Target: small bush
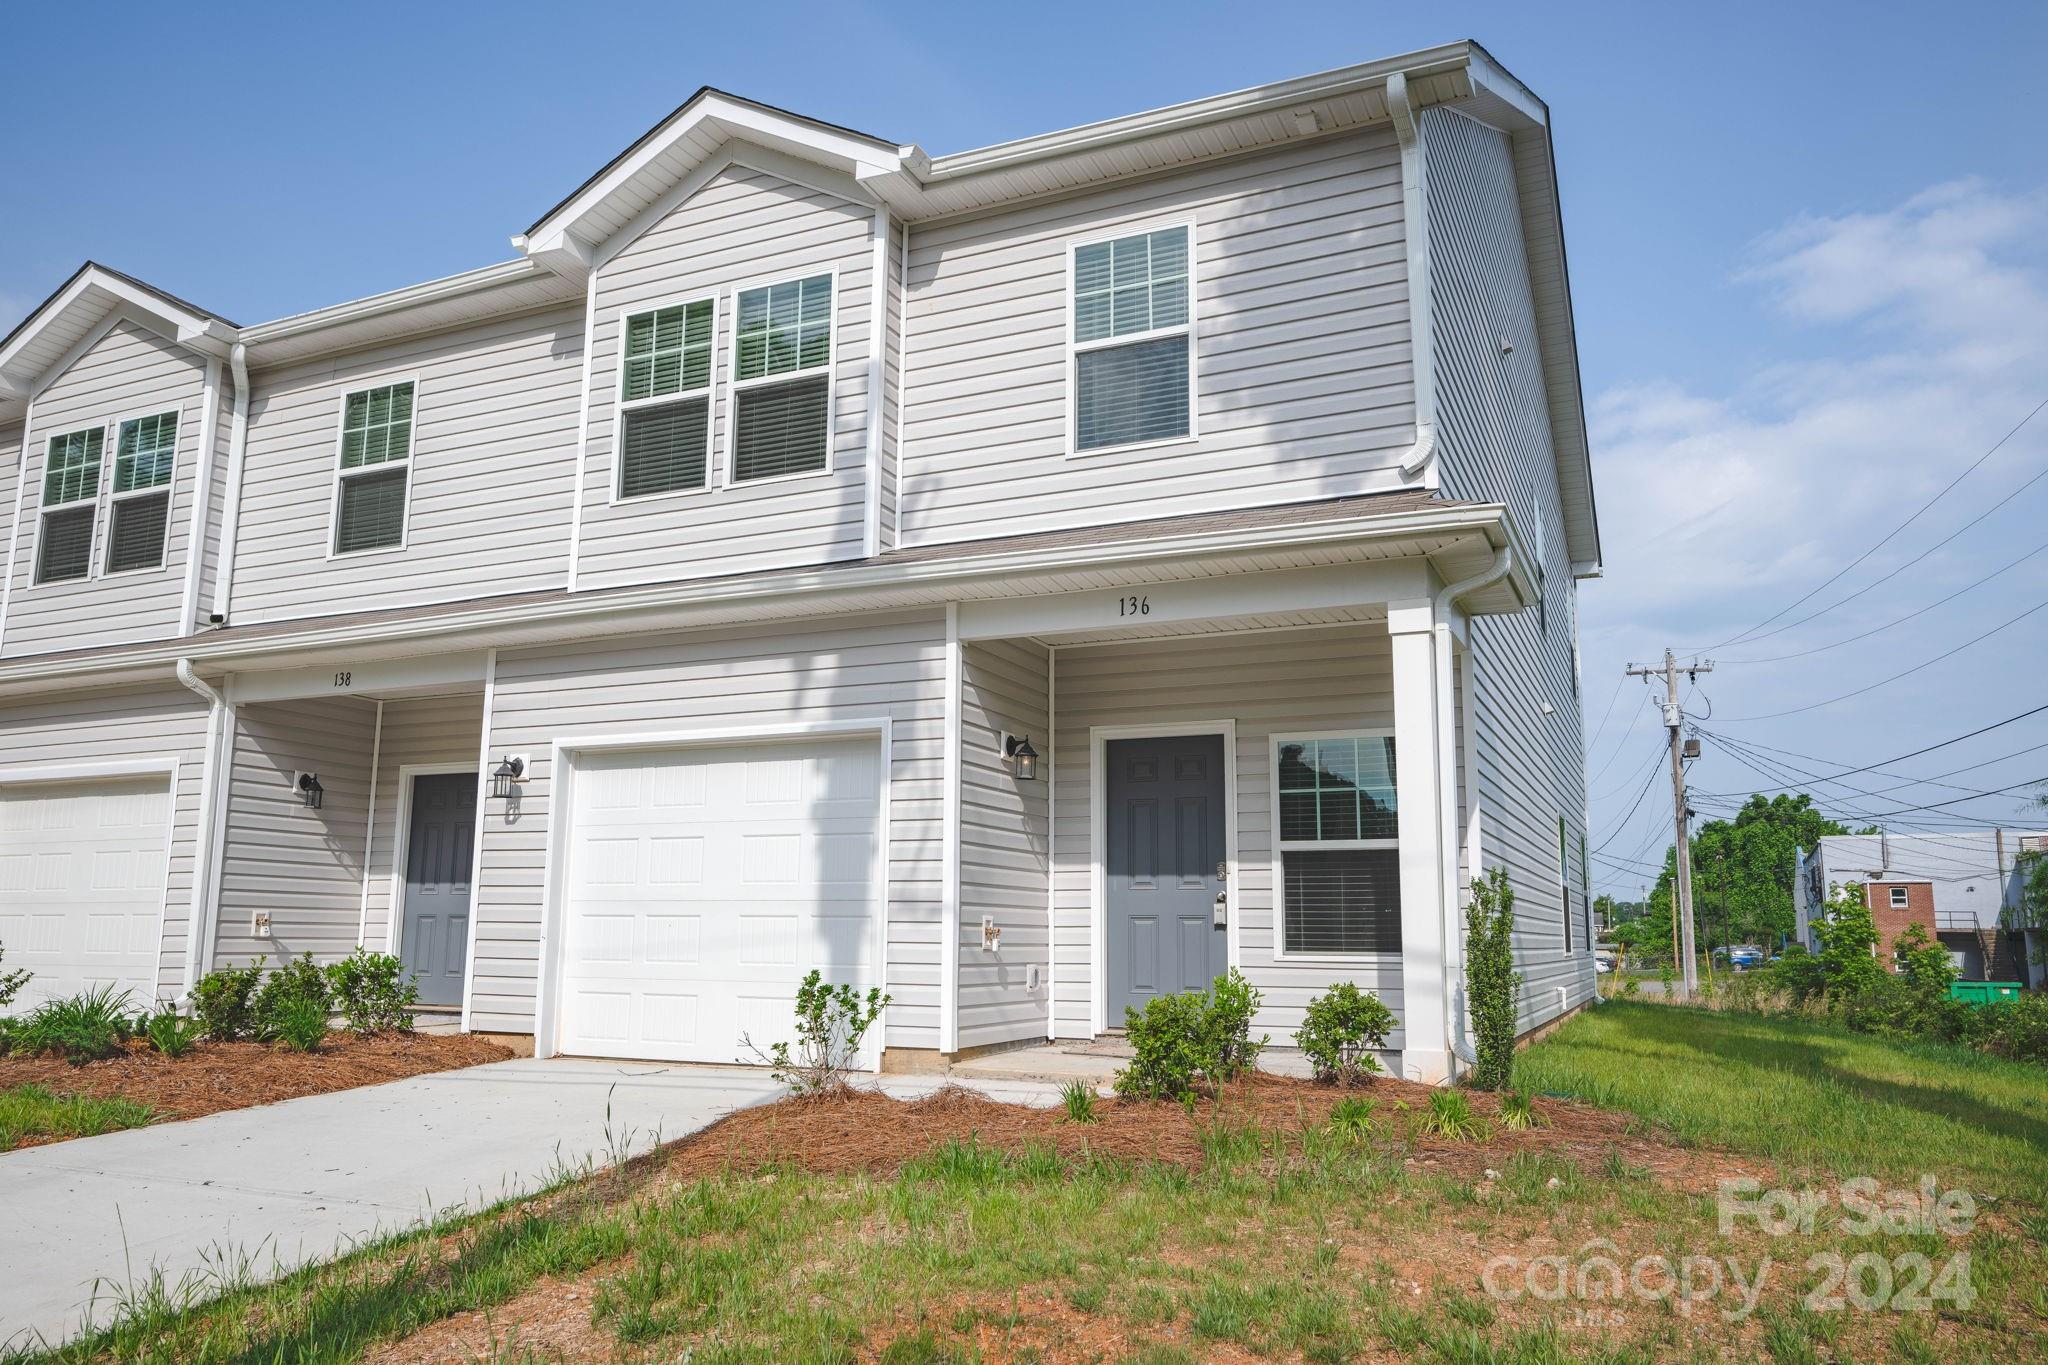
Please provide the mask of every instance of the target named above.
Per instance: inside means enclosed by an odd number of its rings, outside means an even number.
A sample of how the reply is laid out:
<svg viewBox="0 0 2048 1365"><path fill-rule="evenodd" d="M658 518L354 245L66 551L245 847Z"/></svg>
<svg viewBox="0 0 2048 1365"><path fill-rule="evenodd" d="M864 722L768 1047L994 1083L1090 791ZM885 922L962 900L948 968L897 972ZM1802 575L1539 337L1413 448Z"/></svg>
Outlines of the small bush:
<svg viewBox="0 0 2048 1365"><path fill-rule="evenodd" d="M1329 1112L1328 1127L1334 1133L1353 1141L1362 1139L1369 1134L1372 1126L1375 1107L1372 1100L1359 1096L1348 1095L1339 1099Z"/></svg>
<svg viewBox="0 0 2048 1365"><path fill-rule="evenodd" d="M1350 1086L1367 1082L1382 1069L1375 1055L1397 1024L1391 1009L1374 995L1349 982L1339 982L1307 1004L1303 1026L1293 1036L1312 1066L1316 1081Z"/></svg>
<svg viewBox="0 0 2048 1365"><path fill-rule="evenodd" d="M113 1056L126 1038L133 993L106 985L72 997L48 1001L36 1008L24 1021L14 1037L14 1050L31 1055L57 1053L76 1065Z"/></svg>
<svg viewBox="0 0 2048 1365"><path fill-rule="evenodd" d="M210 1041L229 1042L254 1036L257 1030L253 1001L263 972L260 964L252 963L242 968L226 967L210 971L195 984L191 999L194 1017L203 1036Z"/></svg>
<svg viewBox="0 0 2048 1365"><path fill-rule="evenodd" d="M269 1037L286 1045L294 1051L309 1052L325 1040L328 1030L328 1012L325 1004L310 996L300 995L284 999L277 1003L270 1017Z"/></svg>
<svg viewBox="0 0 2048 1365"><path fill-rule="evenodd" d="M0 1010L4 1010L10 1006L19 992L32 977L33 973L26 969L0 970ZM0 961L4 961L4 945L0 945Z"/></svg>
<svg viewBox="0 0 2048 1365"><path fill-rule="evenodd" d="M765 1052L743 1035L741 1045L772 1067L772 1075L798 1096L815 1096L844 1089L860 1055L863 1038L892 999L875 987L862 994L849 985L824 985L820 971L810 970L797 992L794 1049L789 1042L777 1042Z"/></svg>
<svg viewBox="0 0 2048 1365"><path fill-rule="evenodd" d="M1213 1080L1224 1081L1235 1079L1254 1068L1257 1057L1271 1039L1263 1033L1255 1042L1250 1035L1251 1024L1262 1002L1262 995L1233 967L1214 980L1209 997L1206 1024L1209 1075Z"/></svg>
<svg viewBox="0 0 2048 1365"><path fill-rule="evenodd" d="M305 1013L297 1003L303 1001L317 1008L324 1023L333 1005L324 974L308 952L276 969L264 980L254 999L253 1014L257 1035L266 1041L282 1039L287 1012Z"/></svg>
<svg viewBox="0 0 2048 1365"><path fill-rule="evenodd" d="M1085 1124L1097 1121L1096 1105L1097 1097L1093 1088L1086 1082L1076 1079L1064 1083L1061 1088L1061 1100L1069 1121Z"/></svg>
<svg viewBox="0 0 2048 1365"><path fill-rule="evenodd" d="M1116 1075L1115 1085L1120 1094L1172 1099L1187 1097L1204 1078L1210 1058L1207 1034L1208 1003L1205 994L1193 991L1155 997L1142 1010L1126 1008L1127 1040L1135 1052L1130 1063Z"/></svg>
<svg viewBox="0 0 2048 1365"><path fill-rule="evenodd" d="M169 1058L175 1059L188 1053L196 1043L201 1031L197 1021L180 1014L168 1003L146 1017L141 1031L158 1052Z"/></svg>
<svg viewBox="0 0 2048 1365"><path fill-rule="evenodd" d="M371 953L359 946L351 955L323 969L334 1007L350 1032L360 1036L390 1030L409 1031L413 1025L413 1009L418 997L416 977L407 976L399 959L389 954Z"/></svg>
<svg viewBox="0 0 2048 1365"><path fill-rule="evenodd" d="M1482 1135L1481 1123L1471 1108L1468 1096L1462 1090L1438 1089L1430 1093L1428 1112L1424 1117L1422 1128L1425 1133L1454 1141L1475 1140Z"/></svg>
<svg viewBox="0 0 2048 1365"><path fill-rule="evenodd" d="M1504 869L1498 868L1472 880L1472 900L1468 908L1465 971L1475 1042L1476 1059L1471 1079L1478 1088L1494 1090L1506 1089L1512 1073L1520 977L1513 965L1512 941L1514 894Z"/></svg>
<svg viewBox="0 0 2048 1365"><path fill-rule="evenodd" d="M1995 1055L2048 1066L2048 994L2026 992L2016 999L1998 1001L1972 1010L1982 1031L1982 1046Z"/></svg>

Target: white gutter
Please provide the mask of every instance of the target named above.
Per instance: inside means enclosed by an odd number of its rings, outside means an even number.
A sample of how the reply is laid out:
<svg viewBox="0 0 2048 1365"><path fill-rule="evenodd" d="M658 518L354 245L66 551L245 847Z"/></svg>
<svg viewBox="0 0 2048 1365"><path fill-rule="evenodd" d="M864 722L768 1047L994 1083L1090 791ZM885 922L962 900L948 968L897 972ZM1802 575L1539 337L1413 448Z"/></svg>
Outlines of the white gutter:
<svg viewBox="0 0 2048 1365"><path fill-rule="evenodd" d="M235 391L230 447L228 479L216 579L211 610L214 625L226 624L229 614L247 443L250 390L248 378L246 343L237 341L231 349L230 358Z"/></svg>
<svg viewBox="0 0 2048 1365"><path fill-rule="evenodd" d="M1417 434L1415 442L1401 459L1400 472L1406 480L1422 476L1425 487L1438 487L1439 479L1435 465L1436 399L1434 384L1431 261L1427 214L1426 165L1418 122L1404 71L1396 71L1385 79L1385 99L1400 149L1411 339L1411 362Z"/></svg>
<svg viewBox="0 0 2048 1365"><path fill-rule="evenodd" d="M1447 585L1436 594L1432 606L1432 717L1439 783L1439 818L1431 822L1437 830L1440 897L1440 919L1445 967L1444 1013L1443 1026L1448 1051L1470 1065L1477 1060L1463 1028L1462 985L1463 952L1457 873L1457 844L1451 833L1455 826L1456 739L1454 715L1449 704L1450 690L1455 684L1449 615L1458 599L1498 583L1512 572L1515 559L1509 545L1500 546L1486 570ZM1476 847L1472 875L1479 876ZM1477 802L1477 791L1467 791L1468 800Z"/></svg>
<svg viewBox="0 0 2048 1365"><path fill-rule="evenodd" d="M222 364L218 357L208 356L203 389L205 406L201 416L199 436L200 458L196 463L195 489L188 533L185 573L177 635L189 635L196 629L199 591L206 548L206 536L215 461L218 457L217 433Z"/></svg>
<svg viewBox="0 0 2048 1365"><path fill-rule="evenodd" d="M181 994L189 999L199 979L202 956L210 960L215 890L216 834L222 809L220 770L221 739L228 716L227 698L197 675L190 658L179 658L176 667L177 681L209 702L209 712L202 773L199 821L196 838Z"/></svg>

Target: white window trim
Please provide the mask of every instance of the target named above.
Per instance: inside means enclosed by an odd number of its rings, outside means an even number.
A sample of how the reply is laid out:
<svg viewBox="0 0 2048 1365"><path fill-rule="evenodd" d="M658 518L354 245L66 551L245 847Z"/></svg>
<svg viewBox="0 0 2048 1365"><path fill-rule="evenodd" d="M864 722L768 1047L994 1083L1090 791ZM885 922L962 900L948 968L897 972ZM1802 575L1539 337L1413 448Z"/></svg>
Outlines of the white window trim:
<svg viewBox="0 0 2048 1365"><path fill-rule="evenodd" d="M1069 460L1189 444L1200 440L1198 365L1199 310L1199 278L1197 262L1198 228L1192 218L1130 225L1065 241L1066 267L1065 334L1066 404L1064 451ZM1081 354L1184 334L1188 340L1188 433L1182 436L1083 449L1078 446L1078 361ZM1188 240L1188 320L1185 324L1082 343L1076 340L1077 253L1084 247L1176 228L1185 229Z"/></svg>
<svg viewBox="0 0 2048 1365"><path fill-rule="evenodd" d="M727 338L726 405L722 475L724 486L736 490L830 476L835 472L837 439L839 434L837 405L838 371L841 357L840 266L835 264L780 273L771 278L734 284L727 291L731 335ZM792 382L822 370L827 380L827 426L824 464L822 468L742 481L737 478L737 413L739 393L747 390ZM827 362L821 367L813 367L745 380L737 377L739 298L741 293L821 276L830 278L829 345Z"/></svg>
<svg viewBox="0 0 2048 1365"><path fill-rule="evenodd" d="M326 560L350 560L404 552L410 544L410 513L414 498L418 427L423 387L418 373L349 381L335 399L336 409L332 438L330 515L325 544ZM413 402L408 424L407 456L402 460L390 460L345 471L341 464L347 401L351 394L408 383L413 387ZM341 494L344 481L402 465L407 471L404 508L401 519L401 540L395 544L347 551L337 550Z"/></svg>
<svg viewBox="0 0 2048 1365"><path fill-rule="evenodd" d="M713 291L618 309L614 317L617 378L613 394L614 410L607 506L639 506L667 499L704 496L720 485L720 462L716 457L716 433L720 371L717 362L720 328L725 319L719 292ZM634 317L708 301L713 309L710 366L705 387L640 399L625 399L627 323ZM698 486L630 496L622 494L624 417L630 411L687 401L701 394L707 406L704 454L704 482Z"/></svg>
<svg viewBox="0 0 2048 1365"><path fill-rule="evenodd" d="M154 406L145 411L117 417L109 425L103 453L104 475L102 483L106 511L104 545L96 527L93 578L125 578L163 572L170 567L169 540L173 524L179 473L179 451L184 439L185 403ZM130 422L174 411L176 412L170 476L163 484L121 492L114 492L118 461L118 444L121 427ZM106 567L105 555L111 552L113 508L115 503L163 493L167 499L164 537L158 563L124 570L111 570Z"/></svg>
<svg viewBox="0 0 2048 1365"><path fill-rule="evenodd" d="M1894 886L1889 889L1889 908L1896 909L1903 909L1910 908L1910 896L1909 889L1904 886Z"/></svg>
<svg viewBox="0 0 2048 1365"><path fill-rule="evenodd" d="M36 468L34 487L37 504L33 543L29 548L26 589L61 588L95 581L101 577L99 553L101 512L105 505L111 478L108 451L118 429L117 424L104 422L60 427L41 438L41 458ZM47 505L42 500L50 464L49 447L54 440L92 430L97 426L103 434L98 473L93 496ZM93 516L86 574L47 581L40 576L40 553L45 538L46 520L53 513L73 512L89 507ZM27 483L26 452L33 447L25 439L23 478Z"/></svg>
<svg viewBox="0 0 2048 1365"><path fill-rule="evenodd" d="M1275 727L1268 737L1269 828L1272 832L1272 865L1270 871L1273 907L1273 955L1275 962L1327 963L1398 963L1402 953L1378 952L1344 953L1294 951L1287 946L1284 858L1288 852L1398 850L1399 838L1344 840L1283 840L1280 836L1281 822L1280 748L1283 742L1330 739L1397 739L1392 727L1344 728L1335 729ZM1397 741L1396 762L1401 762Z"/></svg>

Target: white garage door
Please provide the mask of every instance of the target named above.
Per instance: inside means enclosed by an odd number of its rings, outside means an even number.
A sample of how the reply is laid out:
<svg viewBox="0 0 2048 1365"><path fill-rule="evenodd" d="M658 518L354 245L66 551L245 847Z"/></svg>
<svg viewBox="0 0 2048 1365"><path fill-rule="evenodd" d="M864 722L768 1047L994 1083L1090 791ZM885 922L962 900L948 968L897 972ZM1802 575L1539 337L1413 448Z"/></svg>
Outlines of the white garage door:
<svg viewBox="0 0 2048 1365"><path fill-rule="evenodd" d="M160 777L0 787L0 944L5 946L4 969L29 968L35 975L11 1007L17 1014L40 1002L110 982L133 991L139 1007L153 998L167 854L168 781Z"/></svg>
<svg viewBox="0 0 2048 1365"><path fill-rule="evenodd" d="M880 856L878 743L869 739L764 743L588 756L578 761L575 774L562 963L559 1048L573 1054L716 1062L755 1061L742 1039L765 1047L790 1035L795 988L813 967L830 983L879 984L877 867Z"/></svg>

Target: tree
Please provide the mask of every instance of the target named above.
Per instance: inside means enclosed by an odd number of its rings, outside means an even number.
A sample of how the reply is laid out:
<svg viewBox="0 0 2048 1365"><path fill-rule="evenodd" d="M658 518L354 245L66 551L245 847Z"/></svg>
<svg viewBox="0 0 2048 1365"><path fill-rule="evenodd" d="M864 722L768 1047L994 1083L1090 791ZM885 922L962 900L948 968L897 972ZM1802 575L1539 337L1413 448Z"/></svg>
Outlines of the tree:
<svg viewBox="0 0 2048 1365"><path fill-rule="evenodd" d="M1713 820L1699 827L1693 839L1694 904L1701 945L1778 941L1796 928L1791 889L1796 849L1811 849L1822 836L1846 834L1847 830L1815 809L1810 795L1781 794L1770 797L1754 794L1731 820ZM1673 851L1667 847L1664 868L1651 895L1648 915L1668 943L1675 868Z"/></svg>
<svg viewBox="0 0 2048 1365"><path fill-rule="evenodd" d="M1830 895L1812 929L1821 946L1818 959L1825 986L1830 995L1853 995L1882 981L1887 969L1876 958L1878 934L1867 898L1859 887L1831 886Z"/></svg>

